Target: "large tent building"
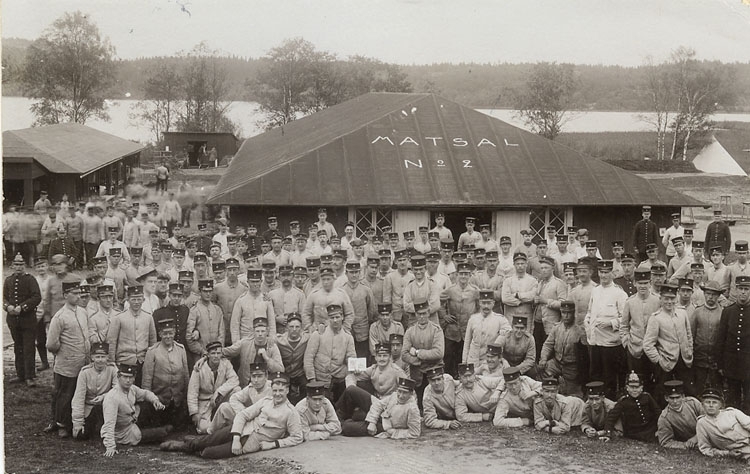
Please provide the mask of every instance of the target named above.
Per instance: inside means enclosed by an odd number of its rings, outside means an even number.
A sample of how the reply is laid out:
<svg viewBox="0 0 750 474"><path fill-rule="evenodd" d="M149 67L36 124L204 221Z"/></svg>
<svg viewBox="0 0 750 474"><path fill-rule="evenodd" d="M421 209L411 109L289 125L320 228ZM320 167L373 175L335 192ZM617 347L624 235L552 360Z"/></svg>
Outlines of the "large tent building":
<svg viewBox="0 0 750 474"><path fill-rule="evenodd" d="M530 228L543 239L547 224L561 230L572 225L590 229L591 238L601 241L605 250L614 238L625 238L627 248L632 248L630 233L645 203L654 206L653 219L662 227L670 225L669 214L684 207L705 206L702 202L651 182L632 173L581 154L565 146L433 94L411 93L369 93L246 140L209 199L210 204L230 205L232 221L240 225L255 220L263 230L266 216L277 216L282 230L293 217L307 224L316 220L316 207L327 207L330 221L340 230L346 221L355 222L357 235L369 226L391 225L395 231L416 230L419 225L433 225L435 210L446 213L446 224L458 238L465 216L475 216L479 223L490 223L495 236L507 235L517 242L522 228Z"/></svg>
<svg viewBox="0 0 750 474"><path fill-rule="evenodd" d="M113 194L126 183L132 169L140 166L140 152L144 149L143 145L76 123L68 123L3 132L3 185L5 203L33 205L41 190L46 190L52 199L59 200L66 193L71 201L93 194L99 194L102 188L106 194Z"/></svg>

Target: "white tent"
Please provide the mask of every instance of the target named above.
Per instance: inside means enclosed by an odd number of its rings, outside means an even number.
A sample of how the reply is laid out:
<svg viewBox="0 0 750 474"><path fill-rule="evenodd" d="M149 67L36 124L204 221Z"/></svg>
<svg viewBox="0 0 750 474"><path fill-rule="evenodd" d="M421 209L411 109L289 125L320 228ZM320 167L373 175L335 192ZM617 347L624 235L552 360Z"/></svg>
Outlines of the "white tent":
<svg viewBox="0 0 750 474"><path fill-rule="evenodd" d="M696 169L708 173L715 173L736 176L747 176L747 174L721 144L717 141L715 137L712 137L711 143L705 146L694 159L693 163Z"/></svg>

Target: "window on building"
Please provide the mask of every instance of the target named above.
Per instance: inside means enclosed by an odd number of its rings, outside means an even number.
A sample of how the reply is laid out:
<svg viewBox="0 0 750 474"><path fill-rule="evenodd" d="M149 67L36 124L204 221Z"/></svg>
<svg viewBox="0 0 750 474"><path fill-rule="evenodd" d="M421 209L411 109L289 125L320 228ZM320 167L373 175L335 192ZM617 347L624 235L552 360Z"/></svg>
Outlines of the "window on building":
<svg viewBox="0 0 750 474"><path fill-rule="evenodd" d="M546 226L555 226L556 233L565 233L565 229L568 221L572 218L572 215L569 218L568 214L572 214L569 209L565 208L535 208L530 211L530 227L534 236L534 240L539 240L546 239Z"/></svg>
<svg viewBox="0 0 750 474"><path fill-rule="evenodd" d="M393 226L393 215L392 210L381 208L356 208L355 211L354 221L355 225L355 235L363 235L366 229L371 226L375 227L378 233L382 233L382 228L386 226Z"/></svg>

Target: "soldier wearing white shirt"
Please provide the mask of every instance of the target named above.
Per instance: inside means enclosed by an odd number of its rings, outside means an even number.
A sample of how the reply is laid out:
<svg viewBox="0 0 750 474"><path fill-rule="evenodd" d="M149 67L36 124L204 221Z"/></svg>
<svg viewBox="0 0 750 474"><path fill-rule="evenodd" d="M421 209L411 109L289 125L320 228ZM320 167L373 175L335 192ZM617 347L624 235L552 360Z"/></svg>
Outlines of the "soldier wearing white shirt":
<svg viewBox="0 0 750 474"><path fill-rule="evenodd" d="M669 260L672 257L677 253L673 244L673 240L677 237L683 237L684 233L684 228L680 224L681 213L672 213L671 216L673 225L666 229L662 238L662 244L666 249L666 255Z"/></svg>
<svg viewBox="0 0 750 474"><path fill-rule="evenodd" d="M453 235L451 230L444 226L445 220L445 216L444 212L439 211L435 213L435 222L436 226L430 231L434 232L438 232L440 240L453 240Z"/></svg>
<svg viewBox="0 0 750 474"><path fill-rule="evenodd" d="M474 228L476 221L475 217L466 217L465 220L466 232L462 233L459 237L458 244L458 250L463 250L468 245L474 245L483 238L480 233L475 231Z"/></svg>
<svg viewBox="0 0 750 474"><path fill-rule="evenodd" d="M512 243L510 236L501 236L499 242L500 251L498 255L498 261L497 274L505 279L514 274L514 254L510 251Z"/></svg>

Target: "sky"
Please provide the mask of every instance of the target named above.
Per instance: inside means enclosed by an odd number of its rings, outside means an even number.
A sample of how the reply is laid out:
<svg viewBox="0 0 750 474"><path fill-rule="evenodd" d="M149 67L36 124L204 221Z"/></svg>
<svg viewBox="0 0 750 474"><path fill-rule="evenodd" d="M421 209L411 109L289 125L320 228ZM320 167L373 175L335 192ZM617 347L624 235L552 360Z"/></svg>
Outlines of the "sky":
<svg viewBox="0 0 750 474"><path fill-rule="evenodd" d="M400 64L425 64L441 62L513 63L547 61L630 66L642 64L647 55L661 60L680 44L695 48L700 59L750 62L750 0L316 0L2 0L2 37L36 38L57 18L68 12L79 10L89 15L111 42L122 59L169 55L191 48L202 41L223 53L247 57L260 57L287 38L303 37L320 49L335 53L341 57L358 54Z"/></svg>

